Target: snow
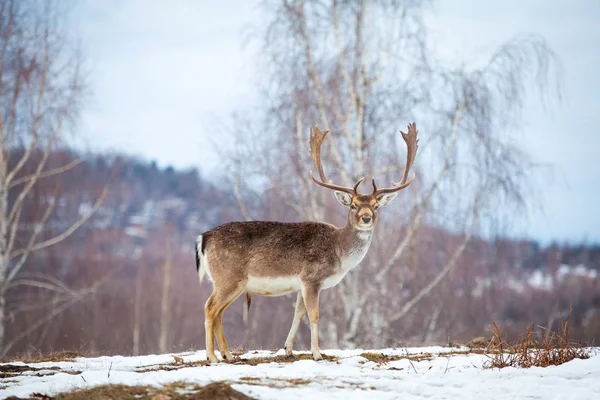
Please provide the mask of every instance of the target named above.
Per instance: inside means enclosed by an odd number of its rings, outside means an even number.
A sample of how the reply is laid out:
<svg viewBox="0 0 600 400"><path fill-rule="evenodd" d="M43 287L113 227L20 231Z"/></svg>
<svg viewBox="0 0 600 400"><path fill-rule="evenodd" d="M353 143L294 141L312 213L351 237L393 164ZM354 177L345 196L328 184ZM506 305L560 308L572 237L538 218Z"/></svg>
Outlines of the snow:
<svg viewBox="0 0 600 400"><path fill-rule="evenodd" d="M61 392L103 384L153 385L157 386L180 380L203 385L216 381L227 381L235 389L255 398L270 399L338 398L346 400L355 399L434 399L449 398L472 399L600 399L600 356L597 348L592 350L592 358L585 360L576 359L560 366L526 369L508 368L491 370L482 368L488 356L480 354L465 354L467 348L422 347L368 351L390 355L431 353L434 357L420 361L399 360L381 364L369 361L360 355L365 350L324 350L323 354L340 357L338 362L303 360L287 363L263 363L255 366L220 363L207 366L182 367L176 370L158 370L159 365L174 363L174 356L181 357L186 362L205 360L205 351L172 354L126 357L120 356L89 358L78 358L73 361L28 364L39 369L59 367L61 371L31 371L0 380L0 399L11 396L26 397L35 392L51 395ZM258 351L245 354L242 358L275 356L284 354L281 350L276 353L269 351ZM301 384L289 381L299 378L307 380ZM15 361L12 365L26 365ZM69 375L69 371L82 373ZM153 369L146 372L135 371Z"/></svg>
<svg viewBox="0 0 600 400"><path fill-rule="evenodd" d="M553 276L549 274L544 271L538 269L534 271L531 275L528 280L528 284L533 288L549 291L553 289Z"/></svg>

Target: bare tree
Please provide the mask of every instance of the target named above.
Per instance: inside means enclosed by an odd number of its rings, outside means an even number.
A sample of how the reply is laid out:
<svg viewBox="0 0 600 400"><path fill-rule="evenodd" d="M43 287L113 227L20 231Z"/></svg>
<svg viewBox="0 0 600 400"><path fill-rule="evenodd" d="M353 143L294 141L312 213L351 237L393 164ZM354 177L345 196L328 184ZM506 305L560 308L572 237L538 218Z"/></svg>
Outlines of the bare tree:
<svg viewBox="0 0 600 400"><path fill-rule="evenodd" d="M310 158L308 148L308 127L313 124L336 133L334 142L324 149L323 157L340 173L333 180L349 186L362 176L380 175L397 180L402 167L398 129L416 119L422 136L416 183L396 204L396 211L384 211L377 240L360 267L350 274L331 295L337 300L322 302L329 322L321 337L329 346L381 346L399 341L398 326L457 269L473 235L489 234L494 221L506 215L500 210L524 206L529 198L529 179L535 165L516 139L513 129L519 122L524 99L531 88L538 88L543 99L556 87L551 79L559 62L540 36L517 37L499 48L483 66L464 63L455 69L436 62L426 44L427 33L422 20L424 1L279 1L266 3L267 22L258 33L262 44L260 55L261 71L265 73L263 107L254 104L252 110L232 122L235 149L228 154L236 196L246 219L324 220L340 221L341 217L328 194L314 189L308 177ZM246 201L252 190L275 195L282 206L253 207ZM449 248L428 233L427 226L442 228L459 235ZM427 246L429 254L419 262L419 271L411 271L411 249ZM407 329L404 336L414 335Z"/></svg>
<svg viewBox="0 0 600 400"><path fill-rule="evenodd" d="M18 277L32 252L51 246L65 239L89 219L98 208L106 193L106 188L88 210L58 232L46 224L55 209L60 193L56 191L43 193L37 199L35 215L31 215L32 196L40 182L46 178L60 174L76 166L81 161L77 160L60 165L52 165L50 161L52 153L64 138L79 110L84 87L80 68L81 64L78 52L71 47L64 31L64 11L54 2L33 2L10 0L0 0L0 7L0 127L0 349L4 348L6 317L5 300L6 292ZM26 284L37 285L36 280L31 278ZM81 297L79 292L73 299Z"/></svg>

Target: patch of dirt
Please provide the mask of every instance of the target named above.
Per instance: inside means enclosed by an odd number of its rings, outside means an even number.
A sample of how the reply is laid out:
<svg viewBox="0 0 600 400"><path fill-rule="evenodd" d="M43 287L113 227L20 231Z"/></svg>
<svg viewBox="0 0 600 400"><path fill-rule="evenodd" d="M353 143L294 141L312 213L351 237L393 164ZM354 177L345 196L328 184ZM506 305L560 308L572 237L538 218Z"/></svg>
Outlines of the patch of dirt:
<svg viewBox="0 0 600 400"><path fill-rule="evenodd" d="M307 385L313 382L307 379L297 378L268 378L246 377L241 377L239 383L258 386L266 386L272 388L285 388L301 386Z"/></svg>
<svg viewBox="0 0 600 400"><path fill-rule="evenodd" d="M422 361L428 361L438 357L451 357L459 355L478 354L487 354L486 349L479 349L471 348L473 349L458 351L442 352L433 354L431 353L421 353L393 355L388 355L380 353L370 352L361 353L361 356L371 361L381 364L385 364L392 361L405 360L413 361L417 362Z"/></svg>
<svg viewBox="0 0 600 400"><path fill-rule="evenodd" d="M23 365L5 364L0 366L0 379L4 379L21 375L25 372L40 371L34 374L29 374L35 376L46 376L53 375L60 372L71 374L80 374L82 371L65 370L61 370L61 368L57 366L52 367L42 368L33 367L29 365Z"/></svg>
<svg viewBox="0 0 600 400"><path fill-rule="evenodd" d="M40 354L36 355L20 355L14 356L9 359L1 359L0 362L10 362L21 361L25 363L55 362L62 361L73 362L75 358L84 357L91 357L95 355L91 354L85 354L75 351L69 351L65 350L44 355Z"/></svg>
<svg viewBox="0 0 600 400"><path fill-rule="evenodd" d="M393 361L403 360L406 359L410 361L427 361L432 360L434 356L430 353L400 354L402 355L389 355L380 353L366 352L359 355L371 361L380 364L384 364Z"/></svg>
<svg viewBox="0 0 600 400"><path fill-rule="evenodd" d="M110 399L137 398L143 399L150 398L150 392L151 388L147 386L108 385L101 385L89 389L79 390L75 390L71 392L61 393L53 397L49 397L49 399L66 400L83 400L87 399L92 400L106 400Z"/></svg>
<svg viewBox="0 0 600 400"><path fill-rule="evenodd" d="M210 362L206 360L194 361L185 362L184 360L178 357L174 361L169 363L163 364L156 364L142 367L134 372L143 373L162 370L165 371L170 371L185 368L210 366Z"/></svg>
<svg viewBox="0 0 600 400"><path fill-rule="evenodd" d="M312 354L298 354L291 356L280 355L274 356L257 357L249 358L238 358L233 360L232 364L237 365L250 365L254 366L259 364L275 362L278 363L289 363L301 360L313 360ZM338 357L322 354L323 360L331 362L338 362Z"/></svg>
<svg viewBox="0 0 600 400"><path fill-rule="evenodd" d="M248 365L255 366L260 364L273 362L280 363L289 363L301 360L311 360L313 359L311 354L298 354L290 357L284 355L246 358L234 357L234 360L228 363L235 365ZM192 361L186 362L180 357L174 357L174 361L169 363L146 366L136 370L136 372L141 373L163 370L169 371L183 368L198 367L206 367L212 365L208 360ZM331 362L338 362L338 357L329 356L322 354L324 360Z"/></svg>
<svg viewBox="0 0 600 400"><path fill-rule="evenodd" d="M251 400L252 398L234 389L228 384L224 382L215 382L205 386L196 393L190 395L184 399L197 400L210 400L214 399L241 400Z"/></svg>
<svg viewBox="0 0 600 400"><path fill-rule="evenodd" d="M243 400L252 400L252 398L234 389L227 382L215 382L202 387L195 384L189 384L182 381L172 383L159 388L148 386L104 385L82 390L76 390L69 392L59 394L54 397L38 393L32 394L28 399L59 400L100 400L123 399L156 400L210 400L214 399ZM16 397L11 397L10 400L24 400Z"/></svg>

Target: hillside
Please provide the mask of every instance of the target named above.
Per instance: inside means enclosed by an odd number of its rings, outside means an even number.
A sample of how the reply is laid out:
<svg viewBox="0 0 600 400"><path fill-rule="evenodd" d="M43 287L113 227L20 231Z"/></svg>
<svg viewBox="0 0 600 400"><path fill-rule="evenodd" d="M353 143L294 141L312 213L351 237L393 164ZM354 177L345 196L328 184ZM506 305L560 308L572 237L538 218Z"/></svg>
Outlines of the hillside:
<svg viewBox="0 0 600 400"><path fill-rule="evenodd" d="M29 258L19 284L8 288L8 355L76 348L86 352L108 354L139 354L204 348L203 305L211 290L209 283L198 284L194 263L193 244L196 235L219 224L242 218L230 185L225 182L212 182L193 169L182 171L129 157L111 157L92 153L84 157L85 162L60 177L46 178L27 208L32 226L42 213L41 205L51 197L59 201L42 236L59 232L90 208L106 183L110 186L108 196L92 219L68 239ZM463 342L487 333L488 327L494 320L514 334L530 323L552 326L568 315L569 306L573 307L571 324L575 336L589 342L600 335L600 245L555 245L543 247L533 241L472 239L458 266L434 294L425 299L402 321L391 325L384 340L386 347L426 342L445 343L449 340ZM249 348L281 348L291 322L294 297L262 298L256 296L250 314L246 314L240 299L225 314L224 323L231 345ZM430 249L456 240L455 234L427 226L421 234L424 244L415 247L409 259L400 262L393 277L404 284L390 280L385 288L379 288L390 302L386 307L399 307L408 292L423 285L435 270ZM374 344L370 330L379 312L376 308L368 310L369 316L359 328L363 342L345 343L329 331L345 332L348 328L344 319L337 320L335 314L322 316L331 325L323 330L324 347L344 348ZM53 155L56 164L78 157L74 152L62 151ZM308 328L302 325L298 337L299 349L308 346ZM368 256L383 263L386 255L373 248ZM336 292L331 290L322 301L337 301ZM109 180L114 164L121 165ZM264 203L274 201L265 193Z"/></svg>

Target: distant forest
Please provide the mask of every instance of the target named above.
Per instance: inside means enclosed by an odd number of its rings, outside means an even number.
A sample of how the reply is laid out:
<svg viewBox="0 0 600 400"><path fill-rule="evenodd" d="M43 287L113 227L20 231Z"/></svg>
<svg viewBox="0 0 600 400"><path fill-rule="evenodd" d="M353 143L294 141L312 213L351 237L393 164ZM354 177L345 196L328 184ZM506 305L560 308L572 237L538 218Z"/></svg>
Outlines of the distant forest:
<svg viewBox="0 0 600 400"><path fill-rule="evenodd" d="M81 156L85 162L63 174L43 179L28 200L23 235L33 228L45 202L52 199L58 202L42 234L50 237L90 208L106 184L110 193L93 217L70 237L54 246L33 253L19 278L13 281L7 292L7 355L75 349L85 353L132 354L179 351L204 348L203 306L211 290L210 282L198 283L194 259L194 242L196 235L225 222L243 219L231 185L209 181L196 169L159 168L156 163L125 156L94 154L79 155L69 149L52 153L50 165L62 165ZM510 334L518 334L530 323L556 327L572 308L571 323L574 337L590 342L600 335L600 246L596 244L554 244L544 247L534 241L501 239L489 241L474 237L460 258L458 266L433 293L417 305L404 319L390 325L381 344L372 338L366 326L354 345L362 347L381 345L391 347L422 343L466 342L477 336L489 336L488 327L494 321ZM295 294L277 298L255 297L248 315L240 298L225 314L224 326L231 348L281 348L292 320ZM426 261L432 252L426 243L416 247L400 262L407 264L397 274L409 274L411 279L402 278L408 287L421 285L431 274ZM340 332L346 331L345 320L327 316L323 318L323 348L340 344L340 339L328 334L327 324L337 324ZM433 227L426 227L423 234L436 238L436 243L456 240L455 234ZM381 295L399 306L402 301L393 282L379 288ZM309 347L309 329L304 321L297 340L298 349ZM377 253L380 247L371 248L370 258L385 260L385 254ZM336 301L336 292L332 288L324 301ZM377 309L371 309L367 318L377 318ZM273 201L265 191L264 204ZM34 278L38 285L26 284Z"/></svg>

